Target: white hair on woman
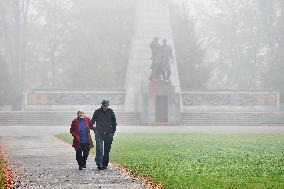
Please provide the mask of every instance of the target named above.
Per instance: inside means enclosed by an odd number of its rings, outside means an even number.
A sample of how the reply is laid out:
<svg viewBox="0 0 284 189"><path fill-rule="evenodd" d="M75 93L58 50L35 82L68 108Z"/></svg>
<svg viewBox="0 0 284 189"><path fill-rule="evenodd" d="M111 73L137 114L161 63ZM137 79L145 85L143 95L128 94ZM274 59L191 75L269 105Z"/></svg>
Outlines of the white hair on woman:
<svg viewBox="0 0 284 189"><path fill-rule="evenodd" d="M82 109L79 109L77 112L78 117L80 113L84 113L86 112Z"/></svg>

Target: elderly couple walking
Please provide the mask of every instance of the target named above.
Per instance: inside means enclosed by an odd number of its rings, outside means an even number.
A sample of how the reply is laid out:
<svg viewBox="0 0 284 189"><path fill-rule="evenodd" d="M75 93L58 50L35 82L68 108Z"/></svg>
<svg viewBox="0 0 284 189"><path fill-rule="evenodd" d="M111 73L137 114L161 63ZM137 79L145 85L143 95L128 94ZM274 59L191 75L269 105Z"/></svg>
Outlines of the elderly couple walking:
<svg viewBox="0 0 284 189"><path fill-rule="evenodd" d="M109 100L103 100L101 103L101 107L94 112L92 119L86 116L84 111L80 110L77 113L77 117L73 120L71 125L70 132L73 137L73 145L71 145L75 148L76 154L76 159L79 166L79 170L82 170L82 168L86 168L86 161L88 157L90 149L94 147L90 132L90 130L93 130L95 134L96 146L96 156L95 161L99 170L107 169L109 161L109 155L114 134L116 130L116 124L117 126L115 115L112 109L108 108L109 104Z"/></svg>

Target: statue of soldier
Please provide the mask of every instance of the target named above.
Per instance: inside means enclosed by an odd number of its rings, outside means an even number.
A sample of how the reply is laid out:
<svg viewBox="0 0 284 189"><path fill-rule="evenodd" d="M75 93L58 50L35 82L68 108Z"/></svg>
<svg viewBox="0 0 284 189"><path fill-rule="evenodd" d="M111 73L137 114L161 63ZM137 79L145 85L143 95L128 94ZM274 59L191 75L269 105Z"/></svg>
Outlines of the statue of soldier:
<svg viewBox="0 0 284 189"><path fill-rule="evenodd" d="M161 47L161 56L162 72L162 79L168 82L170 82L171 69L170 68L170 62L173 62L173 55L171 45L170 47L167 43L167 39L164 38L163 41L163 43Z"/></svg>
<svg viewBox="0 0 284 189"><path fill-rule="evenodd" d="M152 63L151 66L152 72L150 78L150 80L156 79L154 80L160 79L162 70L161 65L161 45L159 44L158 37L155 37L152 42L151 42L149 46L150 46L152 55L151 56Z"/></svg>

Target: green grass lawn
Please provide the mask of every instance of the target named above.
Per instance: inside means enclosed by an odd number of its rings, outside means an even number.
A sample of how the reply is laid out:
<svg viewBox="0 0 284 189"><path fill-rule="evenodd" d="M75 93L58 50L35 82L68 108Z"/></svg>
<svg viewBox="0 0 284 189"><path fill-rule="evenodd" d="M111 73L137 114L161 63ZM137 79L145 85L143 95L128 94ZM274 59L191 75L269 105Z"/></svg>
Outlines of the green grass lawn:
<svg viewBox="0 0 284 189"><path fill-rule="evenodd" d="M111 153L111 161L127 167L139 176L147 177L156 184L161 183L163 187L167 189L178 188L182 189L189 188L284 188L284 135L236 135L196 134L119 134L115 135ZM68 134L61 134L60 136L71 142L73 138Z"/></svg>

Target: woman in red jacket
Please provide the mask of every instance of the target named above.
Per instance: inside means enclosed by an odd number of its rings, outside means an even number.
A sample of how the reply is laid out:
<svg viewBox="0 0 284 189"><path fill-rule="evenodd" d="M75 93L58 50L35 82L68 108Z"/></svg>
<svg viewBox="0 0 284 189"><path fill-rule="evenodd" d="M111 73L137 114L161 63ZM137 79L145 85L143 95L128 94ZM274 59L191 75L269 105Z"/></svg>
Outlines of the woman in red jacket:
<svg viewBox="0 0 284 189"><path fill-rule="evenodd" d="M71 145L75 148L76 152L76 159L78 163L79 167L79 170L82 170L82 168L86 168L86 161L88 157L89 153L89 150L94 146L93 143L90 133L90 118L86 116L85 117L85 113L82 109L77 112L77 116L78 117L73 120L71 125L70 132L74 138L73 141L73 145Z"/></svg>

